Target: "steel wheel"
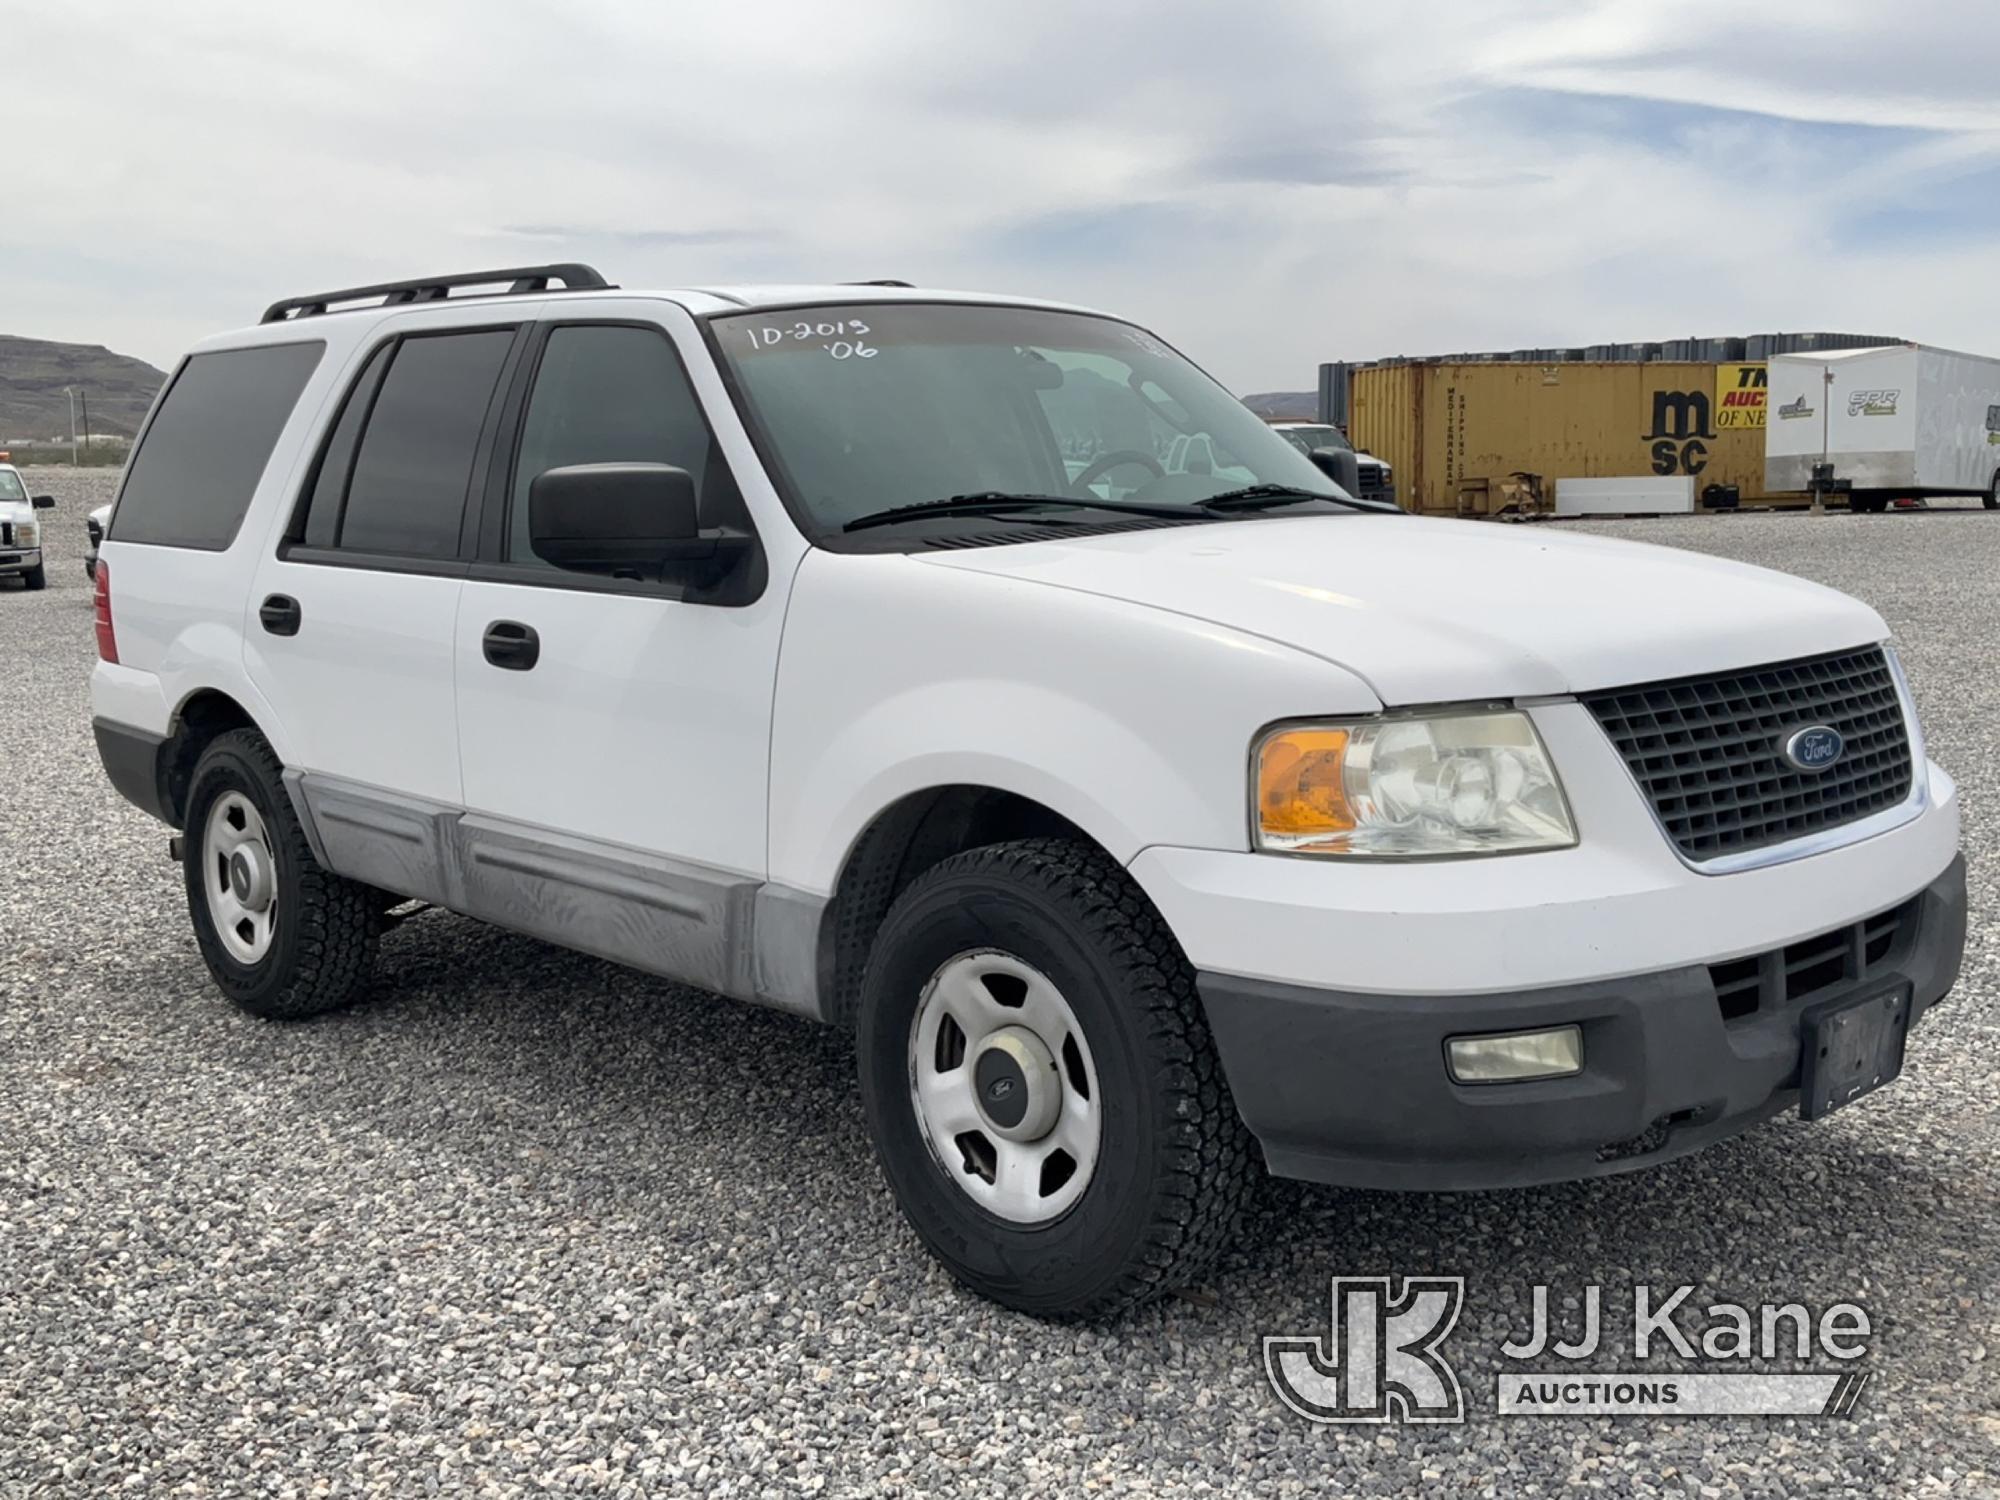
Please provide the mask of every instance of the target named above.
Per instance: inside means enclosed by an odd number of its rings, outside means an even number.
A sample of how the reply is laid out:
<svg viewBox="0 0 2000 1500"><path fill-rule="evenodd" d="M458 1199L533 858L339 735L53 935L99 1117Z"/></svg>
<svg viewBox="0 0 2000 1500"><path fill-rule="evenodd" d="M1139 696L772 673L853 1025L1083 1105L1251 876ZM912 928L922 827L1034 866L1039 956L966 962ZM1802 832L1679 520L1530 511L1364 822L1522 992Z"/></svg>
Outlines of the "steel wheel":
<svg viewBox="0 0 2000 1500"><path fill-rule="evenodd" d="M277 873L271 843L263 818L248 797L233 790L215 799L203 832L203 887L216 933L232 958L247 966L258 964L270 952L277 919Z"/></svg>
<svg viewBox="0 0 2000 1500"><path fill-rule="evenodd" d="M1030 965L997 949L961 952L937 969L922 993L911 1026L908 1059L911 1102L931 1154L946 1176L978 1205L1012 1224L1036 1224L1056 1218L1072 1207L1087 1189L1097 1164L1102 1138L1102 1107L1097 1074L1086 1037L1069 1004L1051 981Z"/></svg>

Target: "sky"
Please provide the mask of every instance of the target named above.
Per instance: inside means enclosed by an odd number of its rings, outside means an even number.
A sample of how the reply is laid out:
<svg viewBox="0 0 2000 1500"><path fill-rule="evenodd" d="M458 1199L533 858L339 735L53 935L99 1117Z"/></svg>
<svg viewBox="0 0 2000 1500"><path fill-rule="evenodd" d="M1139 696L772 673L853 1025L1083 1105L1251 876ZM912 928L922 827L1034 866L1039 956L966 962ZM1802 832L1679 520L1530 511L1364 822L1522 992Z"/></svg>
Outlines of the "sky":
<svg viewBox="0 0 2000 1500"><path fill-rule="evenodd" d="M168 366L195 338L247 323L277 297L419 274L574 258L628 287L885 277L1088 303L1144 322L1240 392L1310 388L1321 360L1815 329L1884 334L2000 355L2000 6L1989 0L1817 0L1811 5L1456 0L1210 4L1043 0L766 0L737 6L672 0L341 0L341 4L0 0L8 55L33 61L8 75L7 213L0 220L0 332L100 344Z"/></svg>

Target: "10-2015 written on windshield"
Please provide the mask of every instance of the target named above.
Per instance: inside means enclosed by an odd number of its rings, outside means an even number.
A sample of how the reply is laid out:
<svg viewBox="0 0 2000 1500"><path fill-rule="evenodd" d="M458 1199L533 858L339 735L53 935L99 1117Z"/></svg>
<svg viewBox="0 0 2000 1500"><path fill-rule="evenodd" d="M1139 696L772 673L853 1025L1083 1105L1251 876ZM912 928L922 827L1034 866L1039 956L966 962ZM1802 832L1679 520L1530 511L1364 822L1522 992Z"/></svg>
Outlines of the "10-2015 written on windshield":
<svg viewBox="0 0 2000 1500"><path fill-rule="evenodd" d="M836 361L854 358L871 359L880 352L876 345L867 341L873 331L868 323L857 319L843 319L746 325L737 331L748 341L753 352L810 345L823 349Z"/></svg>

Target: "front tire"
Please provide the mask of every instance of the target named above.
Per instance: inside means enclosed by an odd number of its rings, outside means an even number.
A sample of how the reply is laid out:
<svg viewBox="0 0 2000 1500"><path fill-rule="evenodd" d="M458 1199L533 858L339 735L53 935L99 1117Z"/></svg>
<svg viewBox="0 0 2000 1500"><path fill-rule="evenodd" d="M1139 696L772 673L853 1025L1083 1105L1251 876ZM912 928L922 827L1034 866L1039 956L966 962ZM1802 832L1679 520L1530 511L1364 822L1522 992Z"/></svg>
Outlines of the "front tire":
<svg viewBox="0 0 2000 1500"><path fill-rule="evenodd" d="M24 571L22 575L27 591L40 591L46 587L46 564L44 563Z"/></svg>
<svg viewBox="0 0 2000 1500"><path fill-rule="evenodd" d="M981 1295L1035 1316L1103 1319L1200 1277L1227 1241L1261 1172L1222 1072L1187 962L1167 927L1123 870L1100 852L1070 841L1040 838L957 854L917 879L895 902L876 937L864 980L858 1053L863 1102L883 1172L918 1236L957 1279Z"/></svg>
<svg viewBox="0 0 2000 1500"><path fill-rule="evenodd" d="M1983 498L1984 508L1991 510L2000 509L2000 470L1996 470L1987 493Z"/></svg>
<svg viewBox="0 0 2000 1500"><path fill-rule="evenodd" d="M380 924L372 888L329 873L315 861L282 781L283 767L261 735L245 728L220 735L202 752L190 784L183 835L184 874L192 925L207 967L228 999L250 1014L269 1019L302 1019L349 1005L366 993Z"/></svg>

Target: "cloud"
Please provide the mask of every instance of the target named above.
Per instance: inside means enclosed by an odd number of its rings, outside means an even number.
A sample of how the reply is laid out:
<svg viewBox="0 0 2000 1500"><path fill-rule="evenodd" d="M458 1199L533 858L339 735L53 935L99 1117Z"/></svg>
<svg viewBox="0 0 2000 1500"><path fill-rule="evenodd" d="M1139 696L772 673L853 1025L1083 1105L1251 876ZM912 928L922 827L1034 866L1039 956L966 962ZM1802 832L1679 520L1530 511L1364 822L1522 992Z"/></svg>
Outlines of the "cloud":
<svg viewBox="0 0 2000 1500"><path fill-rule="evenodd" d="M768 243L781 237L774 231L765 229L730 228L674 230L670 229L600 228L556 224L552 225L505 225L496 232L499 236L556 242L594 241L623 246L666 247L728 245Z"/></svg>
<svg viewBox="0 0 2000 1500"><path fill-rule="evenodd" d="M1844 0L1784 11L1692 0L1672 6L1484 0L1364 8L1280 0L1249 9L1173 0L949 6L926 0L767 0L747 27L740 10L619 0L450 0L419 7L368 0L318 10L230 0L28 7L10 21L10 53L84 62L11 75L14 116L39 123L9 160L13 213L0 263L0 330L108 344L159 362L284 294L521 259L590 259L623 286L901 277L1095 303L1145 320L1241 390L1308 386L1322 358L1822 327L1888 331L1999 353L2000 98L1990 86L2000 9L1979 1L1896 8Z"/></svg>

